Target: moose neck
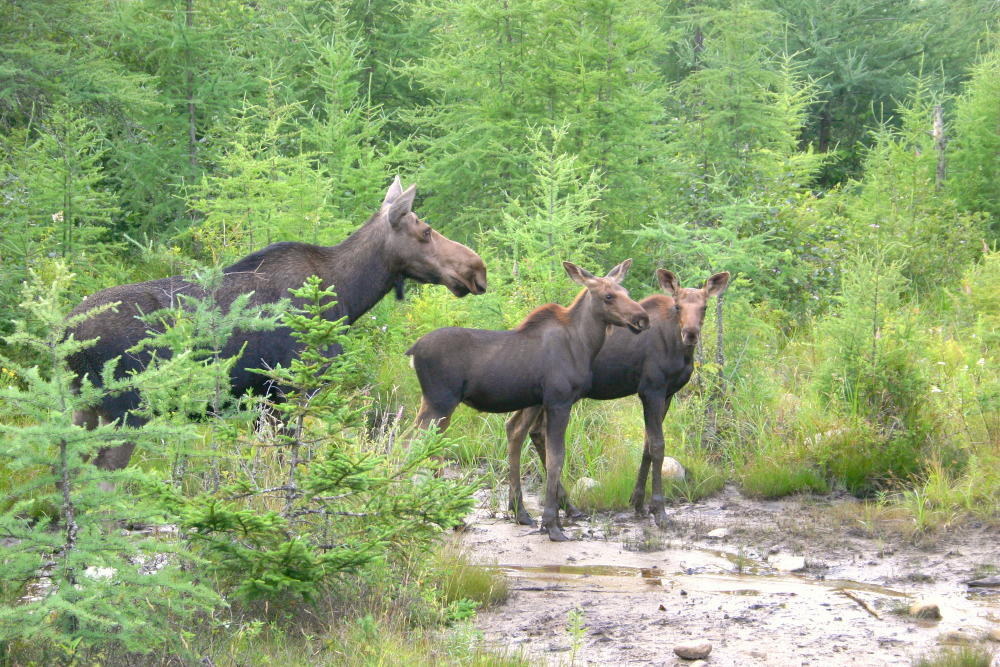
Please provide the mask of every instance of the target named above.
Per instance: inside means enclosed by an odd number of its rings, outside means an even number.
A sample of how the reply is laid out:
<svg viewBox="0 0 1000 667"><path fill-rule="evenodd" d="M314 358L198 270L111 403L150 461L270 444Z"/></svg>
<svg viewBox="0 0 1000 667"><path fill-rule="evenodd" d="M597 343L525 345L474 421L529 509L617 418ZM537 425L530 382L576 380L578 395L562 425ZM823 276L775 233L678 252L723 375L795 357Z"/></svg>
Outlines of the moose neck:
<svg viewBox="0 0 1000 667"><path fill-rule="evenodd" d="M390 267L390 261L385 255L385 235L389 233L387 223L380 219L372 219L339 244L325 248L328 260L324 263L328 268L321 278L335 288L340 312L338 316L347 315L348 323L352 323L373 307L392 289L399 277Z"/></svg>
<svg viewBox="0 0 1000 667"><path fill-rule="evenodd" d="M580 353L587 355L591 362L600 350L604 343L609 326L599 311L597 305L586 289L577 296L568 309L573 333L573 338L578 344Z"/></svg>

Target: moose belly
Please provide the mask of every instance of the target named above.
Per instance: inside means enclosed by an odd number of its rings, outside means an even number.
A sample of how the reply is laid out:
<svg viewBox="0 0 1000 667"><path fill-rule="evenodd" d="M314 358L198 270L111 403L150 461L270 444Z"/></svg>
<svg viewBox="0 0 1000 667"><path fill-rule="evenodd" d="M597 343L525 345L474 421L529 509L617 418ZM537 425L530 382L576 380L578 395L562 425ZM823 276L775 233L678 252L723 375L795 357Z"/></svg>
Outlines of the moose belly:
<svg viewBox="0 0 1000 667"><path fill-rule="evenodd" d="M503 413L514 411L542 403L542 394L540 389L506 386L502 378L494 378L492 382L486 382L479 386L468 389L463 397L462 402L471 407L482 412Z"/></svg>

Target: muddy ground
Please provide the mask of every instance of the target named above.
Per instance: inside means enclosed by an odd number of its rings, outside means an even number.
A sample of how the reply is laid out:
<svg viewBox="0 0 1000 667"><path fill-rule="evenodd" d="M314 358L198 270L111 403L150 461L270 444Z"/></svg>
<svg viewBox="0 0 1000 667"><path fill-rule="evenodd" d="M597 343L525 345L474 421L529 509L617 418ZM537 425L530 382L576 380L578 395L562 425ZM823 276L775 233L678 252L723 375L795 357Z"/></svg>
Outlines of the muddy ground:
<svg viewBox="0 0 1000 667"><path fill-rule="evenodd" d="M514 525L502 510L505 490L485 492L460 541L474 561L500 568L509 578L511 595L504 605L480 612L477 623L489 647L520 654L544 664L689 665L674 655L676 643L704 638L713 644L707 665L908 665L949 645L974 642L993 650L1000 666L1000 645L988 637L1000 631L1000 587L970 587L964 582L996 573L1000 563L1000 530L977 523L914 538L905 518L874 511L850 497L806 497L769 501L751 500L729 486L715 497L667 509L672 526L664 530L633 514L601 515L563 525L575 541L557 544L523 526ZM941 620L919 620L906 612L915 601L932 601L940 607ZM781 571L796 566L795 557L804 557L805 569L793 572ZM539 516L538 498L527 497L528 508Z"/></svg>

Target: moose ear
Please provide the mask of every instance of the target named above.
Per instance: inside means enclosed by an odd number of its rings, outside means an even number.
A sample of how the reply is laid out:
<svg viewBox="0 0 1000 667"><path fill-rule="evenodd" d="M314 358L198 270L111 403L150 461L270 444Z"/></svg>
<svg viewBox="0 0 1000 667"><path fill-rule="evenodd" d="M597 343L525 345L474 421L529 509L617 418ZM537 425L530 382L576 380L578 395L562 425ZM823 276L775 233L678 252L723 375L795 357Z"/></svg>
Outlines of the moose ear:
<svg viewBox="0 0 1000 667"><path fill-rule="evenodd" d="M668 270L660 268L656 272L656 276L659 284L662 290L676 295L680 289L680 282L676 274Z"/></svg>
<svg viewBox="0 0 1000 667"><path fill-rule="evenodd" d="M722 294L727 288L730 278L729 272L721 272L714 275L707 280L704 287L708 296L716 296Z"/></svg>
<svg viewBox="0 0 1000 667"><path fill-rule="evenodd" d="M606 276L607 279L611 279L620 284L626 276L632 264L632 259L629 258L610 270Z"/></svg>
<svg viewBox="0 0 1000 667"><path fill-rule="evenodd" d="M586 286L588 281L594 280L595 276L584 269L568 261L564 261L563 265L570 278L579 284Z"/></svg>
<svg viewBox="0 0 1000 667"><path fill-rule="evenodd" d="M416 189L416 185L411 185L397 197L392 201L386 214L390 224L394 229L398 227L400 220L408 213L412 212L412 207L415 197Z"/></svg>
<svg viewBox="0 0 1000 667"><path fill-rule="evenodd" d="M401 181L399 176L397 175L388 189L383 200L383 206L390 204L394 200L402 193Z"/></svg>

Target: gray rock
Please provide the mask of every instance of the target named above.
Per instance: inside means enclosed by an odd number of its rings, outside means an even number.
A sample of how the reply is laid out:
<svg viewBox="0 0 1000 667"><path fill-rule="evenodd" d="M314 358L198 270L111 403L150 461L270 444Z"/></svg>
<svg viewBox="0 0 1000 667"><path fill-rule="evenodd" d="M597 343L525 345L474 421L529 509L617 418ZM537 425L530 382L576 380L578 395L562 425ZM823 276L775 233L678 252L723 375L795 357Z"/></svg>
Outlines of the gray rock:
<svg viewBox="0 0 1000 667"><path fill-rule="evenodd" d="M572 488L571 493L571 497L577 497L599 486L599 484L595 479L588 477L582 477L577 479Z"/></svg>
<svg viewBox="0 0 1000 667"><path fill-rule="evenodd" d="M939 635L939 642L945 644L969 645L977 643L977 638L970 633L959 631L949 631Z"/></svg>
<svg viewBox="0 0 1000 667"><path fill-rule="evenodd" d="M911 604L908 610L909 615L915 618L930 620L940 620L942 617L939 606L935 603L924 600L918 600Z"/></svg>
<svg viewBox="0 0 1000 667"><path fill-rule="evenodd" d="M661 467L662 477L665 480L671 480L680 481L686 478L686 472L683 466L675 459L671 457L664 457L663 462Z"/></svg>
<svg viewBox="0 0 1000 667"><path fill-rule="evenodd" d="M782 554L774 554L768 558L768 563L777 570L785 572L796 572L805 569L806 565L805 558L801 556L797 556Z"/></svg>
<svg viewBox="0 0 1000 667"><path fill-rule="evenodd" d="M984 577L977 579L964 582L971 587L1000 587L1000 576L994 575L990 576Z"/></svg>
<svg viewBox="0 0 1000 667"><path fill-rule="evenodd" d="M705 658L711 653L712 645L708 640L694 640L693 641L683 642L676 645L673 650L676 655L687 660L700 660Z"/></svg>
<svg viewBox="0 0 1000 667"><path fill-rule="evenodd" d="M728 536L729 532L726 528L717 528L707 533L706 537L710 539L723 539Z"/></svg>
<svg viewBox="0 0 1000 667"><path fill-rule="evenodd" d="M986 639L990 641L996 642L1000 642L1000 627L995 627L990 630L986 635Z"/></svg>

